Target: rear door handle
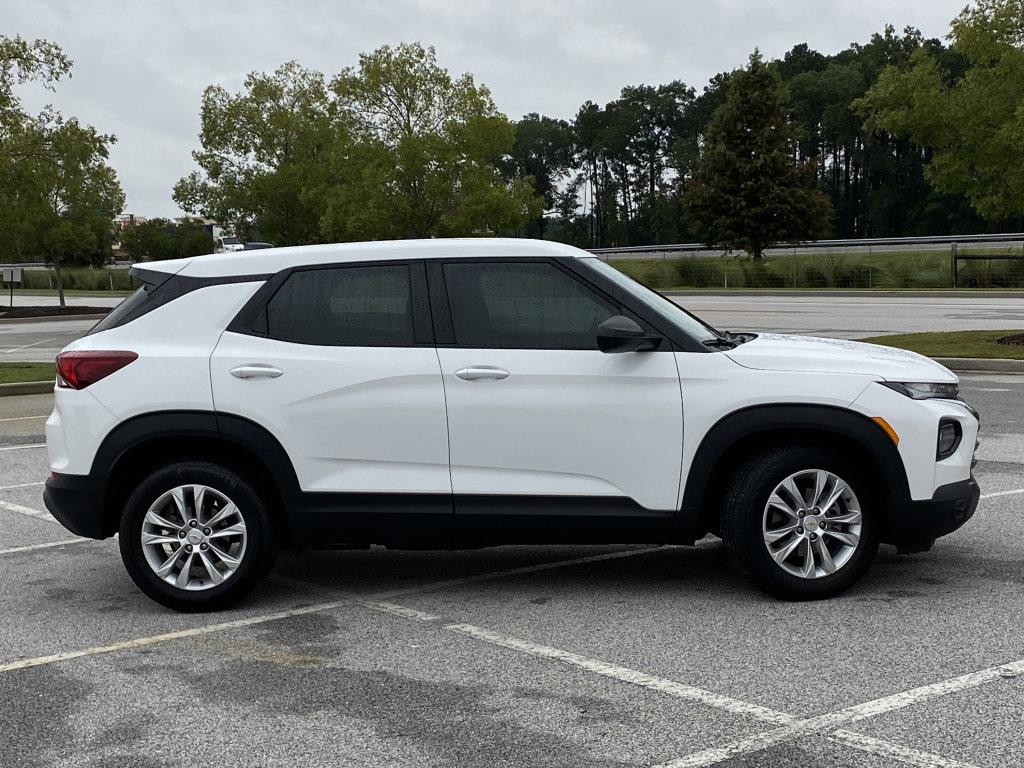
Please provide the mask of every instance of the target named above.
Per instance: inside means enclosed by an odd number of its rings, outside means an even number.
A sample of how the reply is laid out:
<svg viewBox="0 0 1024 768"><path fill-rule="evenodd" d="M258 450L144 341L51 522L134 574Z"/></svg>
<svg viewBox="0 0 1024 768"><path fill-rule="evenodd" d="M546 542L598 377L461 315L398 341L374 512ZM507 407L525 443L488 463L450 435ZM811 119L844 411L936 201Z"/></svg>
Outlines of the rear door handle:
<svg viewBox="0 0 1024 768"><path fill-rule="evenodd" d="M265 378L276 378L283 374L282 370L270 365L254 363L239 366L230 370L230 374L240 379Z"/></svg>
<svg viewBox="0 0 1024 768"><path fill-rule="evenodd" d="M498 380L506 378L510 375L508 371L498 368L490 366L471 366L460 369L454 373L456 376L464 380L470 381L477 380Z"/></svg>

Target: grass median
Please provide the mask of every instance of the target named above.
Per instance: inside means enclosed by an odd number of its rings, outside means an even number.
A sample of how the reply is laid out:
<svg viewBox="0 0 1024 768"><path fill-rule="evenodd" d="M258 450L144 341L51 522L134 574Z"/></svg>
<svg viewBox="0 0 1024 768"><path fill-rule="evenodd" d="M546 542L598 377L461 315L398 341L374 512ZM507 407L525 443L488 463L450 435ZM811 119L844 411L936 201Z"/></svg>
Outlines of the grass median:
<svg viewBox="0 0 1024 768"><path fill-rule="evenodd" d="M55 367L53 363L26 362L2 362L0 366L0 384L47 381L53 380L55 376Z"/></svg>
<svg viewBox="0 0 1024 768"><path fill-rule="evenodd" d="M971 331L937 332L892 335L858 339L862 341L909 350L931 357L948 358L1024 359L1024 330L995 330L993 331ZM1021 337L1021 342L1014 344L1000 343L996 340L1014 336Z"/></svg>

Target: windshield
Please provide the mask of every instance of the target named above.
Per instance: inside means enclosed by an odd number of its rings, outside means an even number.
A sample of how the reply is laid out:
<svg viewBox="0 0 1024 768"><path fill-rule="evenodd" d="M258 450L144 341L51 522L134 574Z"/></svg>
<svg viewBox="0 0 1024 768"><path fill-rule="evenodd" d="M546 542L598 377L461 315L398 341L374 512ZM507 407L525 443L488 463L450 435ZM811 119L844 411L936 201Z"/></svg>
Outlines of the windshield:
<svg viewBox="0 0 1024 768"><path fill-rule="evenodd" d="M236 237L222 237L221 240L222 244L227 245L231 245L240 244L240 240Z"/></svg>
<svg viewBox="0 0 1024 768"><path fill-rule="evenodd" d="M703 341L721 338L722 334L663 295L644 286L595 256L580 259L593 269L601 273L642 301L664 318L698 340Z"/></svg>

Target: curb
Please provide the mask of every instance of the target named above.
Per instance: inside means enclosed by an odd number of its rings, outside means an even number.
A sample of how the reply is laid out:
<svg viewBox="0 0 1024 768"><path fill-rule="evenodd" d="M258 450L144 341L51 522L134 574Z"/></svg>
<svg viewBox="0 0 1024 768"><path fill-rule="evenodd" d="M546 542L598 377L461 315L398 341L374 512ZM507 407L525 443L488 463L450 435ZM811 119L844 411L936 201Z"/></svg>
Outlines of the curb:
<svg viewBox="0 0 1024 768"><path fill-rule="evenodd" d="M1008 359L962 358L933 358L937 362L955 372L987 372L1019 374L1024 374L1024 360Z"/></svg>
<svg viewBox="0 0 1024 768"><path fill-rule="evenodd" d="M65 315L57 315L22 318L13 318L5 319L0 315L0 325L5 324L14 324L40 322L61 321L96 320L97 322L109 313L93 313L91 314Z"/></svg>
<svg viewBox="0 0 1024 768"><path fill-rule="evenodd" d="M22 395L51 393L55 385L52 379L51 380L35 382L23 382L0 384L0 397Z"/></svg>

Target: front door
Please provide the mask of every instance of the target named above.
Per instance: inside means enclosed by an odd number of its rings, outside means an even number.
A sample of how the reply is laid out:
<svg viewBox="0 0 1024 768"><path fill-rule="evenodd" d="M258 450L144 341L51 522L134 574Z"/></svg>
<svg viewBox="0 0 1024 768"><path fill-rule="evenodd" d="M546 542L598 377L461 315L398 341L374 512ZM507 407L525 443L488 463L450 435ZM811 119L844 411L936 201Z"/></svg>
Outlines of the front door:
<svg viewBox="0 0 1024 768"><path fill-rule="evenodd" d="M451 336L437 342L446 395L456 536L475 541L520 542L659 540L667 537L678 502L682 443L682 407L678 372L668 339L658 351L605 354L596 349L597 326L624 309L554 260L460 260L429 265L436 325ZM436 298L445 291L447 307Z"/></svg>

